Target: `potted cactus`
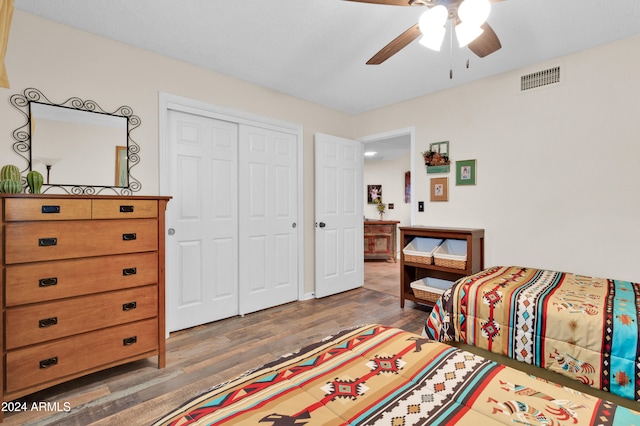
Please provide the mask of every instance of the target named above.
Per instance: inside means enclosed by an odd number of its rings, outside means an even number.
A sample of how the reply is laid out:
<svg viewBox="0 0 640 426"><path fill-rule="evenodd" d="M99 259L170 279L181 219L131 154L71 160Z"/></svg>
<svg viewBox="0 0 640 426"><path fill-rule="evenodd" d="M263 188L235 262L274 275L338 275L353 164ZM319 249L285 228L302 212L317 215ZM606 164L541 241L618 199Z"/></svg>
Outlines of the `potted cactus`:
<svg viewBox="0 0 640 426"><path fill-rule="evenodd" d="M0 170L0 192L5 193L21 193L23 189L20 172L16 165L4 165Z"/></svg>
<svg viewBox="0 0 640 426"><path fill-rule="evenodd" d="M43 178L42 174L37 171L33 170L27 174L27 182L29 187L32 194L41 194L41 189L43 182Z"/></svg>

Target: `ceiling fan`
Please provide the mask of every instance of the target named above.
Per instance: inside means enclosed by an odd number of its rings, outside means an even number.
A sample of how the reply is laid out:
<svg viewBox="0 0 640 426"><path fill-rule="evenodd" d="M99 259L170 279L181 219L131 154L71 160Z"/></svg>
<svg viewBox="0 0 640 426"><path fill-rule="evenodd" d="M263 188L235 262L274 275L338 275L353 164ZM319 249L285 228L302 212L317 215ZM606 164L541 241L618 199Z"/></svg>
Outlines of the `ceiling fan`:
<svg viewBox="0 0 640 426"><path fill-rule="evenodd" d="M501 44L496 34L486 21L490 7L489 3L503 0L345 0L348 1L375 4L401 6L425 6L429 9L420 16L420 21L404 32L393 40L367 61L367 65L376 65L382 63L397 53L413 41L422 35L420 43L434 50L439 50L445 31L444 26L449 19L455 27L458 40L461 46L467 45L471 51L481 58L489 55L501 48ZM482 8L479 12L470 9L476 6Z"/></svg>

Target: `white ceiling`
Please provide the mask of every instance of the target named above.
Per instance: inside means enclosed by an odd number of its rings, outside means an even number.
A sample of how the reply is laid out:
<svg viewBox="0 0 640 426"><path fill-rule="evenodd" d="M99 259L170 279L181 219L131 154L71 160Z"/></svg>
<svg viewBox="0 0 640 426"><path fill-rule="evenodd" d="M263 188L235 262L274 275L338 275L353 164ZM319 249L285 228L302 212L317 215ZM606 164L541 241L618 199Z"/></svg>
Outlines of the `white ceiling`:
<svg viewBox="0 0 640 426"><path fill-rule="evenodd" d="M14 0L17 9L112 39L168 56L342 111L355 114L529 65L640 33L640 0L511 0L495 3L488 21L502 42L502 49L480 60L466 48L445 45L440 53L431 51L414 42L383 64L375 66L364 65L366 61L395 37L417 22L423 7L402 7L359 3L339 0L69 0ZM449 70L452 63L454 76L449 80ZM470 69L464 67L468 57L471 63Z"/></svg>

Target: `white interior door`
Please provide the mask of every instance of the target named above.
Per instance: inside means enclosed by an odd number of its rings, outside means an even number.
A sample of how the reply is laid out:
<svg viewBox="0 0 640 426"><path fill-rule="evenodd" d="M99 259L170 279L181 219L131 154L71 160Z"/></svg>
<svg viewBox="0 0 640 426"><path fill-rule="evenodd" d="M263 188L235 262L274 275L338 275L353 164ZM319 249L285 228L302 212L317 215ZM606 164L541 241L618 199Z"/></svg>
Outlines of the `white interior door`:
<svg viewBox="0 0 640 426"><path fill-rule="evenodd" d="M173 198L167 210L167 223L172 229L167 241L167 332L174 331L236 315L239 311L238 298L238 188L237 184L238 142L238 124L194 114L170 110L167 118L168 132L167 157L171 163L162 173L168 173L167 180Z"/></svg>
<svg viewBox="0 0 640 426"><path fill-rule="evenodd" d="M297 161L297 135L248 125L240 125L240 171L239 176L240 208L240 313L244 314L293 301L298 299L298 270Z"/></svg>
<svg viewBox="0 0 640 426"><path fill-rule="evenodd" d="M316 226L315 230L316 272L316 297L322 297L353 289L363 285L364 256L363 251L363 213L362 188L363 162L362 143L355 141L322 134L315 134L315 214Z"/></svg>

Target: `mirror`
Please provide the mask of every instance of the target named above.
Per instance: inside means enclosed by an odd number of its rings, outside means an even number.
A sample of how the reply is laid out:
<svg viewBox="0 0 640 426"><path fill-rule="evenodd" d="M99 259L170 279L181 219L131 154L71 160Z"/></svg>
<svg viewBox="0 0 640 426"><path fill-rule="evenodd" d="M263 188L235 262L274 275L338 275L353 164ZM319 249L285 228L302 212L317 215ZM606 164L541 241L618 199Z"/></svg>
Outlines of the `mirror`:
<svg viewBox="0 0 640 426"><path fill-rule="evenodd" d="M122 195L128 195L140 190L141 185L131 174L131 168L139 162L139 147L131 138L131 131L140 125L140 119L133 114L130 107L122 106L114 112L106 112L95 101L79 99L75 97L59 104L49 101L38 89L28 88L21 94L13 95L10 102L26 117L26 124L14 131L14 151L23 157L29 163L22 175L33 169L39 172L44 176L43 194L53 188L60 188L65 192L73 194L97 194L107 191Z"/></svg>

